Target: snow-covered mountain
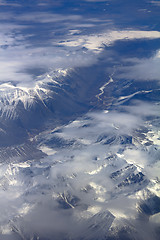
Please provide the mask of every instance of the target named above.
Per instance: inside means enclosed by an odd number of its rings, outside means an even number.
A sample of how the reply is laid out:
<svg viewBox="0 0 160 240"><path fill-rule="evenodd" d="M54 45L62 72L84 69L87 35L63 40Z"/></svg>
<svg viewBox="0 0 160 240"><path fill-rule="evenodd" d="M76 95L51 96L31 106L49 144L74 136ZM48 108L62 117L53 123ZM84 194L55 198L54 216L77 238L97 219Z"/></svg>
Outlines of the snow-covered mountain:
<svg viewBox="0 0 160 240"><path fill-rule="evenodd" d="M159 9L159 1L137 0L132 1L116 0L112 1L96 0L22 1L0 0L0 179L0 240L152 240L159 240L160 230L160 113L160 74L159 70L160 58L159 46L160 42Z"/></svg>
<svg viewBox="0 0 160 240"><path fill-rule="evenodd" d="M0 86L0 117L1 121L0 126L0 136L1 142L1 146L6 146L10 145L14 143L21 143L27 139L28 137L41 129L43 129L45 124L50 120L54 121L55 127L57 119L59 123L64 123L69 116L69 119L74 112L82 112L87 108L84 106L82 106L82 102L76 100L74 95L74 90L64 79L67 74L67 70L58 69L42 76L38 77L34 87L29 87L17 86L12 83L2 83Z"/></svg>
<svg viewBox="0 0 160 240"><path fill-rule="evenodd" d="M1 172L1 194L4 200L1 204L1 215L4 216L1 220L1 231L4 236L11 236L11 239L53 239L77 239L114 239L122 239L125 235L132 239L141 239L142 236L149 239L153 231L155 240L159 237L156 220L160 213L159 204L160 200L159 191L159 165L158 160L160 155L158 129L155 123L157 116L153 116L153 109L148 112L145 117L140 111L136 116L132 113L139 110L139 104L124 108L120 111L93 111L65 125L43 131L37 135L28 140L28 145L13 147L4 148L9 155L1 154L3 161L0 166ZM143 225L148 224L148 232L143 232ZM5 209L6 205L11 207L7 209L8 215L5 215ZM142 106L149 109L149 103ZM123 134L126 128L128 134ZM141 222L141 227L137 226ZM8 158L7 162L4 160ZM149 120L146 119L150 116Z"/></svg>
<svg viewBox="0 0 160 240"><path fill-rule="evenodd" d="M72 239L80 240L85 239L126 239L152 239L152 232L157 240L159 235L157 220L160 212L159 205L160 200L159 173L160 142L159 137L159 102L158 98L159 90L159 85L153 81L144 83L118 78L120 69L118 63L108 65L102 53L102 60L92 66L67 69L58 69L37 77L34 85L29 87L13 83L1 83L0 89L0 192L3 199L1 203L0 237L15 240L23 239L27 240L36 239L44 240L57 239L67 240ZM146 223L149 229L143 228Z"/></svg>

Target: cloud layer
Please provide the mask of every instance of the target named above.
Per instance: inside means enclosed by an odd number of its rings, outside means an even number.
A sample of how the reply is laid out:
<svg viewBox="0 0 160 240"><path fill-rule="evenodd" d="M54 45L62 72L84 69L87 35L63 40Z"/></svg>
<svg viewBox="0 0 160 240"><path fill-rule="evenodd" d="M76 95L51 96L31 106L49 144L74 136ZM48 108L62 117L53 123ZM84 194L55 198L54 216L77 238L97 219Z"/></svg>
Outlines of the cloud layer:
<svg viewBox="0 0 160 240"><path fill-rule="evenodd" d="M1 31L0 36L0 63L1 67L0 82L14 82L14 84L28 85L33 86L37 76L47 72L52 69L63 68L71 68L85 66L94 64L97 60L104 47L113 45L116 41L145 39L147 40L160 38L160 33L157 31L126 30L113 30L113 23L112 19L108 18L107 19L88 16L83 17L81 14L65 14L40 11L33 11L29 13L24 13L16 14L16 11L7 11L0 16L1 22L0 27ZM148 75L148 78L155 77L157 80L158 74L158 63L157 56L151 60L147 60L143 63L138 63L140 71L137 68L137 77L142 74L139 72L146 68L154 66L154 70ZM154 63L150 63L153 59ZM134 67L132 71L134 72Z"/></svg>
<svg viewBox="0 0 160 240"><path fill-rule="evenodd" d="M125 40L144 39L153 39L160 38L160 32L156 31L147 31L129 30L126 30L122 31L108 31L108 33L105 33L88 36L81 36L81 38L75 37L75 40L73 39L62 42L61 44L68 46L79 47L77 46L85 47L90 50L97 52L102 51L104 45L110 45L119 40Z"/></svg>
<svg viewBox="0 0 160 240"><path fill-rule="evenodd" d="M151 81L157 80L155 81L160 81L160 70L158 66L159 66L160 62L160 51L158 50L153 56L149 58L137 59L125 59L125 62L128 62L131 66L124 67L120 67L119 70L123 73L119 73L118 76L120 78L124 78L136 80L148 81L153 80Z"/></svg>
<svg viewBox="0 0 160 240"><path fill-rule="evenodd" d="M47 130L29 139L27 144L0 149L0 238L5 240L38 239L77 240L118 239L131 238L139 240L159 239L157 232L160 217L159 212L160 193L159 178L160 168L159 103L151 103L140 101L130 102L130 105L126 105L128 100L140 93L150 93L152 89L140 91L135 88L128 93L132 80L159 80L159 50L153 54L153 49L149 49L150 57L132 57L116 58L119 47L118 43L133 41L136 43L140 40L150 41L154 39L159 41L160 35L156 21L151 21L151 27L144 20L152 19L143 15L150 13L146 11L139 11L143 18L138 18L139 5L133 12L135 20L130 24L130 13L124 12L122 21L116 25L121 17L119 11L123 5L119 8L117 4L114 10L108 6L104 8L105 1L99 0L80 1L46 1L24 2L21 6L18 2L0 1L0 21L0 89L2 97L1 107L1 115L6 106L8 113L12 113L11 123L14 119L14 105L19 105L18 111L22 110L21 103L23 102L27 117L29 110L28 105L32 105L35 99L28 88L35 87L37 81L42 84L37 85L38 89L37 93L44 105L43 96L47 98L49 89L42 88L44 81L53 81L59 88L61 84L53 80L57 73L69 80L71 76L64 69L70 68L92 66L98 69L97 82L101 83L104 73L107 82L99 89L99 94L95 95L96 106L106 110L92 111L63 126L52 129L47 126ZM72 89L88 85L82 82L89 80L89 91L93 91L92 79L93 75L91 67L89 74L81 81L81 76L77 76L77 82L68 81ZM113 97L113 106L106 107L105 103L109 97ZM54 122L59 116L52 119L54 124L60 124ZM5 131L0 128L0 132L5 135ZM138 47L136 47L130 51L136 51ZM108 88L113 82L115 86ZM151 3L158 5L156 0ZM49 72L55 76L45 74ZM61 94L59 90L54 94ZM60 104L57 100L57 109ZM101 68L104 72L101 76ZM144 21L139 23L139 19ZM57 68L61 70L53 71ZM124 91L124 96L120 95Z"/></svg>
<svg viewBox="0 0 160 240"><path fill-rule="evenodd" d="M133 234L137 234L137 239L143 236L142 229L137 227L138 221L138 217L137 204L155 195L159 196L159 189L157 180L159 177L159 168L158 159L159 153L158 130L156 126L151 126L151 122L157 117L159 106L152 106L148 103L138 102L129 107L124 107L123 112L119 111L109 112L105 111L93 112L88 114L82 118L76 120L61 128L42 133L35 138L41 150L45 152L48 156L39 160L33 160L22 163L18 159L11 163L3 163L0 168L1 180L1 220L1 237L5 239L16 239L20 236L26 239L30 239L34 236L42 238L46 237L49 239L63 239L65 235L67 239L79 239L80 236L89 239L96 239L97 233L102 239L113 233L109 230L111 225L113 228L120 227L122 222L128 229L131 223L133 227ZM153 215L151 221L148 225L148 229L152 226L154 233L154 217ZM150 123L145 120L150 116L152 119ZM90 225L93 220L93 228L90 233ZM151 231L146 229L149 237L151 237ZM147 130L144 136L143 130L144 126ZM143 112L139 111L140 108L144 110ZM146 141L146 146L142 143ZM15 233L11 233L13 229ZM108 224L106 227L106 220Z"/></svg>

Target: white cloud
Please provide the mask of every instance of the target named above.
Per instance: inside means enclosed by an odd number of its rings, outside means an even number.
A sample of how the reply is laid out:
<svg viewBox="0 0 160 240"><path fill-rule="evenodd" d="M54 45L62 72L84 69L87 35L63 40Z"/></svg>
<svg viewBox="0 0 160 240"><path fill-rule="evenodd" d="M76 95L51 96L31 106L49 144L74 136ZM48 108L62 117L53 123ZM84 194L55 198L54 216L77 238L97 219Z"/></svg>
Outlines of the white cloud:
<svg viewBox="0 0 160 240"><path fill-rule="evenodd" d="M103 228L103 223L106 228L106 218L94 214L102 214L109 210L116 218L116 223L123 222L124 217L129 222L136 218L137 212L136 204L138 203L141 190L147 193L145 181L140 184L132 183L130 186L118 187L120 183L133 173L136 174L140 171L148 176L150 180L149 186L156 195L159 190L156 184L156 179L159 175L158 169L159 165L154 154L150 154L150 147L141 146L140 142L135 145L130 143L121 143L120 136L128 135L136 137L135 130L148 125L143 118L144 114L139 111L139 104L145 108L148 116L153 115L153 112L150 106L139 102L130 108L124 108L125 113L116 111L107 113L106 111L92 112L77 120L59 129L61 131L42 132L42 143L39 135L40 148L48 153L49 149L49 156L42 159L29 161L25 164L22 164L17 161L9 164L5 162L0 166L0 189L2 197L0 201L1 207L0 211L1 215L0 223L4 230L0 236L12 236L12 229L15 229L16 234L23 236L24 239L31 239L35 234L41 238L47 237L49 239L60 239L64 233L67 238L72 237L75 239L90 226L90 222L95 219L94 223L100 224L102 234L106 234ZM53 145L46 142L52 142L57 137L62 140L62 147L54 149ZM115 136L109 144L104 142L110 139ZM112 223L114 217L109 215ZM110 177L111 173L115 173L113 178ZM64 206L68 206L68 209L63 209ZM136 221L132 226L136 226ZM63 142L69 143L63 145ZM157 108L157 116L159 112ZM7 209L7 216L5 209Z"/></svg>
<svg viewBox="0 0 160 240"><path fill-rule="evenodd" d="M156 116L159 110L159 105L149 103L149 102L134 101L133 100L132 105L128 106L123 106L123 109L127 110L129 112L135 116L140 116L142 118L148 116Z"/></svg>
<svg viewBox="0 0 160 240"><path fill-rule="evenodd" d="M155 80L160 81L160 67L159 69L160 61L160 51L157 51L157 52L153 57L140 59L126 59L125 62L127 62L131 64L131 66L123 67L121 67L119 68L121 72L118 76L120 78L124 78L138 80L145 80L143 81Z"/></svg>
<svg viewBox="0 0 160 240"><path fill-rule="evenodd" d="M77 52L73 51L69 51L66 49L61 49L55 46L57 44L52 45L51 43L47 46L37 47L32 45L27 39L31 35L23 35L20 30L24 27L14 24L1 24L0 27L1 30L0 35L0 81L3 82L11 81L19 83L29 85L34 85L36 78L36 74L34 74L35 71L39 71L39 74L47 72L52 69L61 68L70 68L78 66L87 66L88 64L92 64L94 60L91 54L86 54L82 51Z"/></svg>
<svg viewBox="0 0 160 240"><path fill-rule="evenodd" d="M160 6L160 2L158 0L156 1L151 1L151 3L157 6Z"/></svg>
<svg viewBox="0 0 160 240"><path fill-rule="evenodd" d="M48 44L42 42L40 47L36 46L32 41L35 36L35 38L42 37L33 33L30 34L30 23L42 23L47 24L55 21L57 25L58 24L65 21L66 27L69 32L69 28L73 34L74 28L71 27L80 21L82 16L76 15L68 15L54 14L42 12L38 13L30 14L29 13L25 14L15 15L8 12L4 14L1 14L0 19L6 23L0 25L0 82L5 82L9 81L28 85L29 86L33 86L36 80L36 76L43 73L59 68L70 68L78 66L86 66L91 64L96 61L96 60L91 53L86 54L83 49L76 51L73 49L60 48L56 43L60 40L53 39L50 35L54 36L52 30L48 30L49 37L50 38L46 40ZM22 26L22 20L24 24ZM18 22L21 21L21 24Z"/></svg>
<svg viewBox="0 0 160 240"><path fill-rule="evenodd" d="M0 46L1 44L0 53L0 82L11 81L29 85L34 85L35 79L37 74L45 73L51 69L62 68L70 68L78 66L86 66L91 65L96 62L97 58L94 54L102 51L104 45L110 45L118 40L129 39L127 40L145 38L149 39L160 38L160 33L155 31L136 31L132 30L116 31L108 31L107 33L87 35L81 35L79 29L81 26L89 27L93 27L97 19L89 19L88 23L79 15L68 15L54 14L43 12L37 12L30 14L31 13L21 14L16 16L10 13L0 15L0 19L8 21L15 21L14 25L10 23L0 24ZM72 33L79 33L77 34L68 34L65 41L58 39L54 39L54 35L51 31L47 40L48 43L39 47L33 45L32 37L36 38L41 37L33 33L29 35L30 29L28 32L29 24L30 22L47 24L56 22L58 24L65 21L67 32ZM158 73L158 62L155 69ZM18 24L20 20L24 25ZM29 34L24 33L25 28ZM83 50L84 46L87 50Z"/></svg>
<svg viewBox="0 0 160 240"><path fill-rule="evenodd" d="M103 46L106 45L110 45L119 40L123 40L128 39L126 40L141 39L153 39L160 38L160 32L156 31L149 31L129 30L124 30L122 31L109 31L106 33L99 34L86 36L86 35L79 37L75 37L71 39L67 39L67 40L60 43L58 44L71 47L71 46L75 47L79 46L80 47L85 47L90 50L95 52L99 52L103 50Z"/></svg>
<svg viewBox="0 0 160 240"><path fill-rule="evenodd" d="M31 22L47 23L56 22L58 25L58 22L65 21L65 22L72 21L79 21L83 18L79 15L66 15L56 14L45 12L35 12L31 14L22 14L18 16L14 16L13 18L15 18L17 20Z"/></svg>
<svg viewBox="0 0 160 240"><path fill-rule="evenodd" d="M6 6L19 7L21 6L21 4L12 2L4 1L6 0L1 0L0 2L0 6Z"/></svg>

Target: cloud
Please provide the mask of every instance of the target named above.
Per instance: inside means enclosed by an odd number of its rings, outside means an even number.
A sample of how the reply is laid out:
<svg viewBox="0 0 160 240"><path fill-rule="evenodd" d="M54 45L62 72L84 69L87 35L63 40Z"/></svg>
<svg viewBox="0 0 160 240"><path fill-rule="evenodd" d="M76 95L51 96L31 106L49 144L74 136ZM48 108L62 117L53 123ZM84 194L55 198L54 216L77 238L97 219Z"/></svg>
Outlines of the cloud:
<svg viewBox="0 0 160 240"><path fill-rule="evenodd" d="M53 46L52 42L48 43L48 46L35 46L29 39L35 37L27 33L25 35L21 32L25 30L26 26L14 24L1 24L0 27L1 31L0 36L0 81L3 82L8 82L8 81L34 86L35 81L37 76L54 69L61 68L70 68L78 66L86 66L95 62L91 54L87 54L83 51L68 51L67 49L63 49L56 46L56 42Z"/></svg>
<svg viewBox="0 0 160 240"><path fill-rule="evenodd" d="M59 37L56 37L56 30L52 29L50 25L48 29L48 24L51 23L56 22L57 25L63 22L63 27L68 34L70 30L74 31L74 27L71 27L81 22L81 16L77 15L67 15L55 14L44 12L37 12L33 14L25 14L17 15L8 12L0 16L1 20L6 22L0 24L0 66L1 70L0 77L0 82L8 82L8 81L32 87L35 83L36 77L51 70L59 68L71 68L79 66L87 66L93 64L96 60L91 53L87 53L82 49L77 50L73 49L69 49L63 48L58 46ZM37 33L37 24L45 24L42 26L38 25L38 29L41 28L42 32L38 30ZM46 36L43 35L43 31L45 31ZM64 38L62 36L59 38ZM42 41L43 37L45 39ZM29 24L32 23L32 26ZM65 20L65 27L64 25Z"/></svg>
<svg viewBox="0 0 160 240"><path fill-rule="evenodd" d="M71 68L91 65L95 63L98 59L95 53L99 53L103 51L105 45L111 46L115 41L127 39L128 40L145 38L149 39L160 38L160 33L155 31L136 31L132 30L116 31L109 30L105 33L83 35L84 28L92 29L92 31L96 31L97 24L113 24L110 20L106 22L100 19L94 18L83 18L82 16L74 14L73 15L67 14L54 14L50 12L40 12L24 13L17 15L13 13L6 12L5 14L1 14L0 19L6 23L0 24L1 33L0 34L0 63L1 65L0 82L12 82L32 87L35 83L36 77L51 70L59 68ZM53 23L60 27L58 28L53 28ZM62 26L62 31L58 31ZM75 34L70 34L74 32Z"/></svg>
<svg viewBox="0 0 160 240"><path fill-rule="evenodd" d="M49 156L41 159L28 161L23 163L16 159L11 163L4 162L0 167L0 189L2 197L0 201L1 208L0 212L1 238L5 239L16 239L21 236L25 239L30 239L34 236L51 239L63 239L63 237L77 239L84 234L89 239L93 239L92 235L101 234L101 239L111 233L110 226L119 228L128 222L128 228L132 224L135 233L139 236L143 235L140 229L137 228L137 205L140 199L143 199L143 191L147 197L148 191L158 195L158 189L156 180L159 175L159 165L155 154L156 150L152 147L159 146L145 146L140 143L149 137L146 132L146 137L136 135L136 131L148 126L144 116L158 116L159 111L153 104L153 110L150 104L140 102L136 102L130 107L124 107L123 112L119 111L102 111L92 112L60 128L46 133L42 133L39 137L39 146L42 151L47 148L52 149ZM54 144L59 139L62 145L57 148ZM159 130L150 124L150 128L154 131ZM139 111L140 106L144 108L144 112ZM90 233L91 222L93 227ZM139 180L136 182L136 175ZM102 226L99 233L99 226ZM151 226L152 220L148 225ZM136 138L136 142L132 141Z"/></svg>
<svg viewBox="0 0 160 240"><path fill-rule="evenodd" d="M157 114L159 110L159 106L158 104L156 105L157 104L154 105L148 102L136 101L132 101L132 104L129 106L124 106L121 108L126 110L135 116L139 116L144 119L145 117L150 116L157 116Z"/></svg>
<svg viewBox="0 0 160 240"><path fill-rule="evenodd" d="M14 46L0 49L0 59L1 69L0 78L1 82L5 82L9 81L17 83L21 83L22 85L27 84L31 85L35 83L37 75L40 75L46 72L48 72L52 69L63 68L70 68L78 66L86 66L93 63L92 55L87 56L82 52L78 53L77 55L73 53L68 54L68 52L62 50L57 52L57 48L53 47L42 47L36 48L21 46ZM16 39L7 38L6 43L14 41Z"/></svg>
<svg viewBox="0 0 160 240"><path fill-rule="evenodd" d="M143 192L147 197L148 191L158 195L159 190L156 180L159 176L159 167L157 155L159 151L158 145L146 146L141 143L144 141L149 141L151 136L148 128L148 123L145 119L146 116L158 116L159 112L158 106L140 102L134 102L132 106L114 111L103 111L91 112L65 126L50 131L41 133L38 137L39 147L42 151L48 149L52 150L48 156L41 159L22 162L17 159L9 163L5 162L0 166L0 191L2 197L0 201L1 208L0 211L1 238L6 239L17 239L21 236L25 239L30 239L34 237L53 239L63 239L63 237L77 239L84 234L89 239L93 239L93 235L100 234L101 238L106 237L111 233L110 226L119 228L128 222L128 228L131 223L136 234L143 235L140 229L137 229L137 205L143 197ZM149 128L152 129L152 139L155 132L159 129L150 124ZM145 136L136 133L143 131L144 126L148 131ZM58 141L62 144L58 148L54 143ZM145 110L141 113L140 108ZM152 219L148 226L152 224ZM99 225L101 228L99 233Z"/></svg>
<svg viewBox="0 0 160 240"><path fill-rule="evenodd" d="M148 81L153 80L160 81L160 71L159 67L160 61L160 50L158 50L156 54L153 56L149 58L138 59L134 58L135 59L127 59L123 61L126 63L128 62L130 65L126 67L119 67L120 73L117 74L118 78L124 78L137 80Z"/></svg>
<svg viewBox="0 0 160 240"><path fill-rule="evenodd" d="M146 236L139 226L147 224L142 220L140 224L137 219L137 206L140 200L144 200L143 195L150 197L150 193L159 196L159 130L152 120L157 119L159 112L159 106L138 101L129 106L117 107L117 110L91 112L62 127L42 133L34 138L32 144L36 143L41 150L50 154L42 159L34 159L23 162L21 158L8 159L0 164L0 192L1 196L0 203L0 238L8 240L27 239L77 239L81 238L85 239L106 238L110 232L115 227L115 232L119 232L117 226L132 226L135 232L136 239ZM21 14L17 17L13 14L0 15L2 22L9 17L8 23L0 24L0 64L1 68L0 79L1 83L11 81L19 85L33 86L38 75L56 68L67 68L90 65L96 62L99 55L94 54L103 51L104 45L110 46L117 40L149 39L160 38L160 33L155 31L139 31L133 30L115 31L111 30L105 33L86 35L80 35L79 28L74 32L74 27L93 27L97 19L92 19L86 24L79 15L68 15L54 14L42 12L38 13ZM42 35L36 32L36 26L41 26L49 27L44 45L42 40ZM49 23L53 27L57 23L62 23L67 34L59 32L50 28ZM135 60L135 66L151 59ZM148 233L152 224L152 218L147 225ZM150 232L157 233L154 228ZM41 43L37 42L39 36ZM159 58L158 52L155 58ZM129 68L129 74L133 70ZM66 35L70 32L75 34ZM9 23L13 20L14 24ZM59 25L55 26L59 29Z"/></svg>
<svg viewBox="0 0 160 240"><path fill-rule="evenodd" d="M160 2L158 1L151 1L149 2L157 6L160 6Z"/></svg>
<svg viewBox="0 0 160 240"><path fill-rule="evenodd" d="M19 7L22 5L18 3L13 2L15 1L11 2L1 0L0 2L0 6L8 6L15 7Z"/></svg>
<svg viewBox="0 0 160 240"><path fill-rule="evenodd" d="M18 20L29 22L33 22L46 23L56 22L58 25L58 22L65 21L65 22L72 21L78 21L82 19L83 18L79 15L70 15L64 14L66 15L59 14L55 14L47 12L34 12L31 14L22 14L18 16L15 16L15 19Z"/></svg>
<svg viewBox="0 0 160 240"><path fill-rule="evenodd" d="M75 37L71 39L67 39L67 40L60 43L60 45L63 45L71 47L84 47L90 50L95 52L99 52L103 50L104 45L110 46L110 45L114 44L115 41L122 40L145 39L153 39L160 38L160 32L156 31L148 31L128 30L124 30L122 31L108 31L108 33L104 33L100 34L85 36L85 35L80 37L82 38L76 37Z"/></svg>

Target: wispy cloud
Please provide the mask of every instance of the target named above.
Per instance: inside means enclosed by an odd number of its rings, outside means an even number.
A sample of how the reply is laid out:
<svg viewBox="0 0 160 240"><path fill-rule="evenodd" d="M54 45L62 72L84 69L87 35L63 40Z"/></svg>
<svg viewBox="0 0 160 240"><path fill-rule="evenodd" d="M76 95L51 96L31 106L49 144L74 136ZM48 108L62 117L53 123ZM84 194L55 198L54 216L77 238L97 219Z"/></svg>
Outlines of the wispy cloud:
<svg viewBox="0 0 160 240"><path fill-rule="evenodd" d="M15 16L15 19L23 21L32 22L46 23L55 22L58 24L58 22L65 21L77 21L82 19L83 18L79 15L69 15L55 14L47 12L34 12L31 14L22 14L18 16Z"/></svg>
<svg viewBox="0 0 160 240"><path fill-rule="evenodd" d="M0 80L1 82L10 81L30 85L34 85L35 80L37 75L41 74L56 68L70 68L80 66L91 65L97 61L97 57L96 54L102 52L104 48L104 45L110 46L116 41L125 39L129 40L146 38L147 39L153 39L160 38L160 33L156 31L147 31L129 30L119 31L107 30L106 34L104 31L102 33L96 34L83 35L84 29L88 28L88 31L92 30L96 31L97 24L109 24L108 28L111 28L112 21L107 20L107 23L101 19L91 18L84 18L80 15L73 14L57 14L49 12L34 12L30 13L23 13L18 15L10 12L5 13L0 16L1 21L5 21L5 23L0 24L1 33L0 34L0 42L1 46L0 51L0 59L1 69ZM63 31L58 32L57 28L52 28L54 22L59 26L63 25ZM156 66L156 72L157 68L158 62Z"/></svg>
<svg viewBox="0 0 160 240"><path fill-rule="evenodd" d="M0 49L0 54L1 54L0 58L1 70L0 78L1 82L6 82L10 81L24 85L34 85L37 76L35 75L40 75L53 69L62 68L69 68L79 66L86 66L89 64L93 63L92 56L86 56L83 52L76 55L73 53L69 53L63 50L57 52L57 48L51 47L30 48L21 45L19 46L12 46L5 48L5 47ZM4 44L10 42L14 41L16 39L9 39L8 37Z"/></svg>
<svg viewBox="0 0 160 240"><path fill-rule="evenodd" d="M138 212L141 201L145 203L153 196L160 197L159 177L160 167L159 161L160 151L159 128L154 122L159 116L159 105L137 101L128 106L117 106L117 110L91 112L62 127L42 133L30 140L32 144L37 144L39 149L48 155L41 159L34 159L24 162L19 158L9 159L0 163L0 238L6 240L29 239L80 239L105 239L111 234L110 227L115 230L116 235L125 225L125 230L130 229L135 239L153 239L153 233L157 240L154 222L154 212L148 223L142 219L140 225L138 217L144 217L146 212ZM1 14L0 35L0 83L11 81L19 85L33 86L36 80L36 76L44 72L57 68L68 68L91 65L96 62L105 45L110 46L119 40L154 39L160 39L160 32L156 31L124 30L108 30L98 34L82 34L81 29L94 27L96 23L100 23L99 19L92 19L88 22L78 15L68 15L39 12L34 12L17 15L13 13ZM118 68L122 72L118 77L126 77L130 79L159 79L159 51L150 59L126 59L132 66ZM60 28L58 24L63 24L65 33L53 29L54 24L56 29ZM89 2L105 2L102 0L85 0ZM44 44L41 37L47 35ZM1 5L12 4L0 1ZM39 37L41 44L36 44ZM155 209L152 201L150 207ZM40 33L44 25L45 31ZM0 91L7 89L3 86ZM44 6L43 1L40 6Z"/></svg>
<svg viewBox="0 0 160 240"><path fill-rule="evenodd" d="M158 0L156 1L151 1L151 3L157 6L160 6L160 2Z"/></svg>
<svg viewBox="0 0 160 240"><path fill-rule="evenodd" d="M1 23L0 26L1 33L0 34L0 61L1 67L0 81L3 82L9 81L29 85L34 85L37 76L51 70L58 68L70 68L78 66L83 66L91 64L97 60L93 58L93 53L87 53L82 49L75 51L75 49L69 49L63 48L58 46L59 38L64 38L64 34L68 34L75 29L75 25L81 22L82 17L78 15L70 15L54 14L46 12L38 12L16 15L10 12L6 12L5 14L1 14L0 18L2 22L5 21L5 23ZM55 37L57 29L55 31L50 25L48 30L47 24L51 24L50 23L63 24L64 31L63 36ZM43 32L37 30L36 24L38 24L38 29L41 28L39 24L45 25L41 27L48 36L46 36L44 41L39 40L39 47L36 43L37 39L43 38Z"/></svg>
<svg viewBox="0 0 160 240"><path fill-rule="evenodd" d="M62 48L56 47L56 40L53 45L52 40L48 40L48 46L45 44L41 46L37 46L32 43L32 40L28 40L34 37L34 34L23 34L23 32L28 26L7 23L0 25L1 32L0 35L0 66L1 70L0 77L0 81L3 82L10 81L25 84L34 84L37 75L44 73L52 69L61 68L70 68L78 66L82 66L94 63L93 62L92 54L87 54L83 51L79 51L77 52Z"/></svg>
<svg viewBox="0 0 160 240"><path fill-rule="evenodd" d="M0 6L8 6L15 7L19 7L22 5L17 2L12 1L8 2L10 1L1 0L0 2Z"/></svg>
<svg viewBox="0 0 160 240"><path fill-rule="evenodd" d="M129 30L126 30L122 31L109 31L106 33L99 34L87 36L76 37L71 39L67 39L67 40L60 43L60 45L70 46L77 47L84 47L90 50L95 52L99 52L103 50L104 45L106 45L108 46L112 44L116 41L120 40L124 40L145 39L153 39L160 38L160 32L156 31L147 31Z"/></svg>
<svg viewBox="0 0 160 240"><path fill-rule="evenodd" d="M123 61L129 63L129 66L125 67L126 66L122 67L119 68L120 72L118 75L119 78L124 78L138 80L147 81L151 80L153 81L155 80L160 81L160 71L159 67L160 63L160 51L158 50L152 57L148 58L138 59L139 58L127 59Z"/></svg>

